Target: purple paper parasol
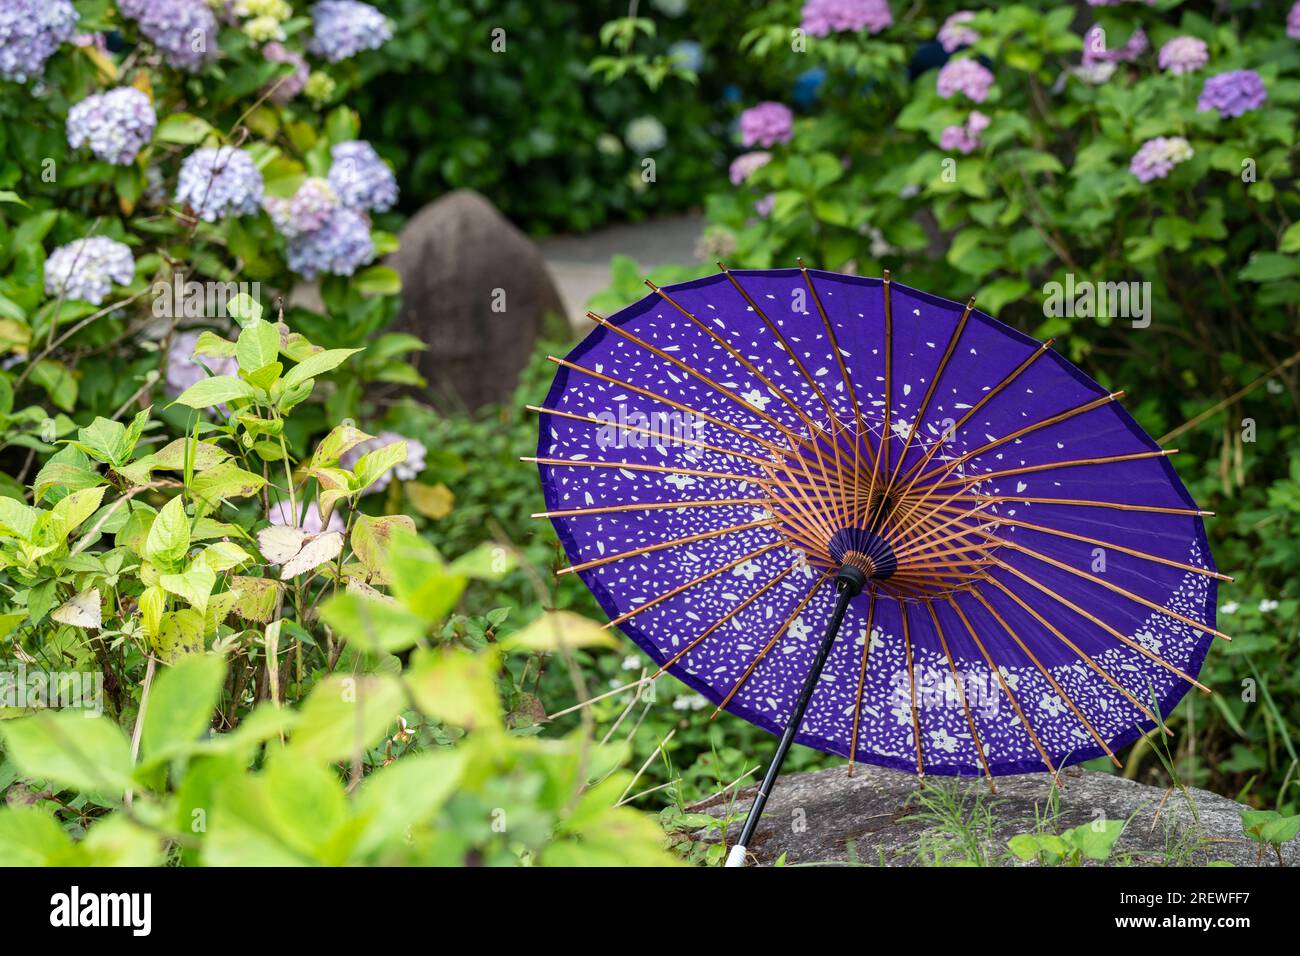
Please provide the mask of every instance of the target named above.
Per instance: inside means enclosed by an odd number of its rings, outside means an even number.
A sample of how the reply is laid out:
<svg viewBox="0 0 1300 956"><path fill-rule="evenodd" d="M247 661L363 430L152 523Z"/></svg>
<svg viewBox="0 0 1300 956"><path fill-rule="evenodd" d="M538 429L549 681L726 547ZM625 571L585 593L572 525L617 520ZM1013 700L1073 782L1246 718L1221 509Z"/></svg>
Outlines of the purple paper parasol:
<svg viewBox="0 0 1300 956"><path fill-rule="evenodd" d="M1158 724L1193 684L1214 636L1216 578L1200 512L1159 447L1107 391L1050 349L972 308L891 282L808 270L798 269L724 273L660 290L606 320L564 359L540 415L538 462L548 510L570 560L611 618L666 670L723 708L785 739L756 804L756 818L788 742L922 775L1048 772L1112 752Z"/></svg>

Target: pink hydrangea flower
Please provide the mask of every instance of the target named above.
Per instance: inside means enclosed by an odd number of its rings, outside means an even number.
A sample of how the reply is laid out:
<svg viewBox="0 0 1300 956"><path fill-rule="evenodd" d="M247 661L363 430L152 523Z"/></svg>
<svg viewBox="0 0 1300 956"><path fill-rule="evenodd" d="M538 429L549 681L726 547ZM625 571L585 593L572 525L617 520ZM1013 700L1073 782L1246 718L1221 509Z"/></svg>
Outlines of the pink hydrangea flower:
<svg viewBox="0 0 1300 956"><path fill-rule="evenodd" d="M993 73L974 59L964 58L948 61L939 72L937 83L937 89L940 96L948 99L958 92L978 103L983 103L994 80Z"/></svg>
<svg viewBox="0 0 1300 956"><path fill-rule="evenodd" d="M751 151L735 158L729 166L729 177L732 184L738 186L745 182L755 171L768 163L772 157L771 153L764 151Z"/></svg>
<svg viewBox="0 0 1300 956"><path fill-rule="evenodd" d="M1288 37L1295 39L1300 39L1300 0L1297 1L1288 12L1286 32Z"/></svg>
<svg viewBox="0 0 1300 956"><path fill-rule="evenodd" d="M328 524L323 521L320 510L316 501L311 501L307 506L301 525L297 525L295 514L287 499L283 499L271 508L267 518L272 525L291 527L298 526L300 530L308 534L318 534L325 530L343 532L345 525L337 510L332 511ZM302 502L298 501L298 514L302 514Z"/></svg>
<svg viewBox="0 0 1300 956"><path fill-rule="evenodd" d="M1192 158L1194 152L1189 142L1183 137L1157 137L1145 142L1133 157L1130 164L1130 171L1143 183L1167 177L1176 165Z"/></svg>
<svg viewBox="0 0 1300 956"><path fill-rule="evenodd" d="M771 213L775 204L775 193L769 193L755 203L755 212L761 218L767 218Z"/></svg>
<svg viewBox="0 0 1300 956"><path fill-rule="evenodd" d="M941 134L940 147L947 151L958 151L964 154L969 154L981 146L980 135L991 123L990 117L976 110L971 112L964 125L952 125L945 127Z"/></svg>
<svg viewBox="0 0 1300 956"><path fill-rule="evenodd" d="M972 45L980 40L980 34L966 24L975 18L976 14L972 11L964 10L955 13L947 18L937 33L937 39L943 47L946 52L951 53L963 47Z"/></svg>
<svg viewBox="0 0 1300 956"><path fill-rule="evenodd" d="M824 37L833 32L857 32L865 29L871 34L877 33L892 25L892 15L886 0L807 0L802 10L801 27L809 36Z"/></svg>
<svg viewBox="0 0 1300 956"><path fill-rule="evenodd" d="M1149 40L1144 30L1140 27L1134 30L1123 46L1115 49L1107 49L1105 32L1099 25L1095 25L1086 32L1084 40L1083 62L1085 66L1100 63L1113 63L1132 62L1149 48Z"/></svg>
<svg viewBox="0 0 1300 956"><path fill-rule="evenodd" d="M1188 36L1180 36L1167 41L1161 48L1158 55L1158 63L1160 68L1175 74L1182 74L1196 71L1205 66L1209 60L1207 43L1199 38Z"/></svg>
<svg viewBox="0 0 1300 956"><path fill-rule="evenodd" d="M191 386L208 377L208 373L204 368L210 369L213 375L233 375L237 370L237 361L232 357L204 356L196 359L193 354L200 332L196 330L177 332L169 345L166 367L166 392L173 397L178 396Z"/></svg>
<svg viewBox="0 0 1300 956"><path fill-rule="evenodd" d="M747 147L757 145L768 148L779 143L788 143L793 137L793 113L787 106L776 102L766 101L744 111L740 117L740 130L743 144Z"/></svg>

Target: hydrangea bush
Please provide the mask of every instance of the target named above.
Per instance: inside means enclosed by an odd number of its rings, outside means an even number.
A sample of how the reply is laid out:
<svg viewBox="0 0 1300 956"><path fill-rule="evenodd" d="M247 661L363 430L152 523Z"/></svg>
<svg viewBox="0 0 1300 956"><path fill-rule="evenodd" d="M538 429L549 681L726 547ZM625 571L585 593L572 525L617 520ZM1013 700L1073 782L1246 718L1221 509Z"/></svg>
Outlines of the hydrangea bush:
<svg viewBox="0 0 1300 956"><path fill-rule="evenodd" d="M1194 726L1178 762L1182 773L1225 794L1252 786L1259 799L1297 806L1294 749L1276 741L1300 739L1296 623L1300 610L1300 451L1300 203L1294 151L1300 96L1300 4L1224 4L1213 21L1194 3L1056 3L888 5L892 16L865 14L870 4L785 0L731 16L745 25L737 44L723 32L705 55L734 58L742 90L729 157L732 187L708 200L708 237L730 267L789 267L798 255L820 267L876 275L887 267L898 280L960 300L974 293L982 308L1055 345L1098 379L1137 396L1132 407L1145 428L1184 450L1174 461L1203 505L1218 514L1209 527L1218 562L1238 580L1222 589L1224 626L1238 641L1208 661L1217 702L1186 701L1174 719ZM1132 293L1129 303L1102 294L1095 309L1052 293L1086 286ZM1242 684L1268 686L1272 706L1242 699ZM801 79L814 69L822 75L811 100L801 92Z"/></svg>

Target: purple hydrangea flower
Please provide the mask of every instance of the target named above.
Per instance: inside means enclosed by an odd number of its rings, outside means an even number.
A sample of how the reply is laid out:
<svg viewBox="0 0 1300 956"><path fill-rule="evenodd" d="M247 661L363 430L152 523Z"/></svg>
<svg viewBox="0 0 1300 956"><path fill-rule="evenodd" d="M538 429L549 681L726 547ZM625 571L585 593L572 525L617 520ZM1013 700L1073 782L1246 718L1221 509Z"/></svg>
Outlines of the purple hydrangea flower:
<svg viewBox="0 0 1300 956"><path fill-rule="evenodd" d="M729 177L732 184L738 186L745 182L758 169L770 162L772 155L766 151L751 151L735 158L729 166Z"/></svg>
<svg viewBox="0 0 1300 956"><path fill-rule="evenodd" d="M157 122L156 113L147 95L134 87L119 87L100 94L92 95L72 106L67 117L66 128L69 145L75 149L88 144L93 154L99 159L114 165L125 166L133 162L140 151L151 139Z"/></svg>
<svg viewBox="0 0 1300 956"><path fill-rule="evenodd" d="M271 42L262 47L265 59L284 64L291 64L294 68L292 73L272 83L271 101L283 105L295 99L303 90L311 73L303 56L297 52L289 49L279 42Z"/></svg>
<svg viewBox="0 0 1300 956"><path fill-rule="evenodd" d="M106 237L98 236L74 241L51 252L45 263L45 290L48 295L61 296L69 300L81 300L97 306L101 304L111 291L114 284L125 286L133 281L135 268L134 257L129 247L118 241Z"/></svg>
<svg viewBox="0 0 1300 956"><path fill-rule="evenodd" d="M1106 40L1105 31L1098 25L1094 25L1085 33L1082 61L1085 66L1101 63L1113 63L1132 62L1149 48L1149 40L1144 30L1140 27L1134 30L1123 46L1113 50L1108 50L1105 44Z"/></svg>
<svg viewBox="0 0 1300 956"><path fill-rule="evenodd" d="M977 61L969 58L949 60L939 71L937 82L937 91L942 98L949 98L960 92L975 102L984 102L994 79L993 73Z"/></svg>
<svg viewBox="0 0 1300 956"><path fill-rule="evenodd" d="M174 68L193 73L198 71L217 58L219 25L206 0L118 0L122 14L136 20L142 33L162 54L165 61Z"/></svg>
<svg viewBox="0 0 1300 956"><path fill-rule="evenodd" d="M766 218L770 215L774 208L776 198L775 193L769 193L755 203L754 208L757 215L761 218Z"/></svg>
<svg viewBox="0 0 1300 956"><path fill-rule="evenodd" d="M1190 36L1180 36L1167 41L1161 48L1158 55L1158 64L1160 68L1175 74L1182 74L1196 71L1205 66L1209 60L1207 44L1201 39Z"/></svg>
<svg viewBox="0 0 1300 956"><path fill-rule="evenodd" d="M369 223L364 213L341 206L334 210L321 228L311 232L301 234L289 240L287 250L287 259L290 270L309 280L322 273L345 276L350 276L361 266L371 262L375 254Z"/></svg>
<svg viewBox="0 0 1300 956"><path fill-rule="evenodd" d="M975 110L970 113L964 125L952 125L945 127L941 134L940 147L947 151L958 151L964 154L969 154L981 146L980 135L991 123L991 119L980 111Z"/></svg>
<svg viewBox="0 0 1300 956"><path fill-rule="evenodd" d="M212 375L234 375L238 366L236 358L206 355L196 359L194 352L200 333L196 330L175 333L167 352L165 388L169 396L176 397L208 376L210 370Z"/></svg>
<svg viewBox="0 0 1300 956"><path fill-rule="evenodd" d="M855 32L865 29L873 35L892 25L892 16L886 0L807 0L802 10L801 27L809 36L824 37L833 32Z"/></svg>
<svg viewBox="0 0 1300 956"><path fill-rule="evenodd" d="M1267 93L1259 74L1252 70L1240 70L1221 73L1207 78L1198 101L1198 111L1217 110L1221 118L1237 117L1262 105L1267 100Z"/></svg>
<svg viewBox="0 0 1300 956"><path fill-rule="evenodd" d="M979 41L980 33L965 25L975 18L976 14L972 11L959 11L948 17L938 31L937 38L946 52L951 53L963 47L969 46Z"/></svg>
<svg viewBox="0 0 1300 956"><path fill-rule="evenodd" d="M325 225L334 209L339 205L338 196L327 180L319 177L307 178L291 198L266 197L262 203L280 234L286 238L293 238L304 233L316 231Z"/></svg>
<svg viewBox="0 0 1300 956"><path fill-rule="evenodd" d="M793 135L793 113L787 106L776 102L766 101L742 112L739 122L742 142L746 147L757 145L768 148L776 144L789 142Z"/></svg>
<svg viewBox="0 0 1300 956"><path fill-rule="evenodd" d="M182 164L175 199L179 203L188 206L207 223L233 216L255 214L261 206L263 195L263 179L249 154L233 147L225 146L217 148L201 148L191 153Z"/></svg>
<svg viewBox="0 0 1300 956"><path fill-rule="evenodd" d="M297 501L299 511L296 515L288 500L281 500L271 507L267 520L273 525L289 527L297 527L306 534L319 534L326 530L342 532L346 529L338 510L332 510L328 524L323 521L317 501L308 502L301 526L297 521L298 514L302 513L302 502Z"/></svg>
<svg viewBox="0 0 1300 956"><path fill-rule="evenodd" d="M1297 1L1288 12L1286 33L1288 37L1295 39L1300 39L1300 0Z"/></svg>
<svg viewBox="0 0 1300 956"><path fill-rule="evenodd" d="M329 181L343 206L385 213L397 203L398 187L394 174L367 141L356 140L337 144L331 148L332 163L329 175Z"/></svg>
<svg viewBox="0 0 1300 956"><path fill-rule="evenodd" d="M24 83L30 78L42 76L47 61L61 44L72 38L79 17L70 0L4 0L0 5L0 75L3 79Z"/></svg>
<svg viewBox="0 0 1300 956"><path fill-rule="evenodd" d="M391 25L385 16L371 5L355 0L322 0L312 7L313 33L307 47L310 52L334 64L363 51L377 49L392 38Z"/></svg>
<svg viewBox="0 0 1300 956"><path fill-rule="evenodd" d="M340 458L340 466L350 471L355 468L358 461L365 455L399 442L404 442L407 450L406 460L384 474L365 489L364 494L381 493L395 478L401 481L415 480L425 468L427 448L420 442L391 431L384 431L347 451Z"/></svg>
<svg viewBox="0 0 1300 956"><path fill-rule="evenodd" d="M1195 154L1187 139L1180 137L1158 137L1149 140L1143 144L1132 158L1129 169L1141 182L1146 183L1158 178L1163 179L1171 172L1174 166L1191 158Z"/></svg>

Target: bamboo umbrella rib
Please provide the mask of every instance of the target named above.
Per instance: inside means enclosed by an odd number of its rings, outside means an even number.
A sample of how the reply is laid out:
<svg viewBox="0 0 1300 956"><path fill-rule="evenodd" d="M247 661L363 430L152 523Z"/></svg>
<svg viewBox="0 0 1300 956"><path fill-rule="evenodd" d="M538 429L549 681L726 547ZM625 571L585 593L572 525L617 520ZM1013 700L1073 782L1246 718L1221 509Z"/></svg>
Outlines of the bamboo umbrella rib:
<svg viewBox="0 0 1300 956"><path fill-rule="evenodd" d="M1063 790L1058 772L1051 759L1016 698L991 656L980 640L977 632L953 596L949 596L948 601L961 620L995 678L1011 703L1013 708L1027 732L1033 744L1055 781L1058 788Z"/></svg>
<svg viewBox="0 0 1300 956"><path fill-rule="evenodd" d="M1146 717L1156 726L1161 728L1167 736L1173 733L1160 721L1154 713L1125 688L1111 675L1030 605L998 579L988 575L984 580L1001 590L1069 648L1088 666L1117 690Z"/></svg>
<svg viewBox="0 0 1300 956"><path fill-rule="evenodd" d="M1170 663L1085 610L1009 564L996 559L995 566L1010 573L1051 597L1061 604L1105 631L1125 645L1189 683L1205 693L1211 693L1210 689L1175 665Z"/></svg>
<svg viewBox="0 0 1300 956"><path fill-rule="evenodd" d="M1022 528L1094 545L1146 560L1228 582L1233 582L1233 578L1213 570L1151 554L1114 543L1033 523L992 515L985 518L985 525L1002 525Z"/></svg>
<svg viewBox="0 0 1300 956"><path fill-rule="evenodd" d="M562 575L583 571L628 558L640 556L679 545L693 543L731 533L763 527L770 527L774 522L770 519L766 518L733 526L702 532L684 537L656 543L616 554L608 555L585 562L560 569L557 574Z"/></svg>
<svg viewBox="0 0 1300 956"><path fill-rule="evenodd" d="M703 383L709 388L733 402L758 419L771 426L787 438L794 441L803 441L803 437L794 432L774 417L768 414L756 405L740 396L689 364L646 341L623 327L614 324L598 314L588 311L587 317L602 327L612 331L662 361L667 362Z"/></svg>
<svg viewBox="0 0 1300 956"><path fill-rule="evenodd" d="M653 502L629 504L583 507L533 513L530 518L554 518L658 510L673 510L700 507L751 506L766 506L770 499L764 498L734 498L724 499Z"/></svg>
<svg viewBox="0 0 1300 956"><path fill-rule="evenodd" d="M958 671L937 614L931 601L926 601L925 605L931 618L944 653L973 739L974 748L985 773L991 791L996 792L996 788L979 733L965 693L963 681Z"/></svg>
<svg viewBox="0 0 1300 956"><path fill-rule="evenodd" d="M977 499L988 500L999 503L1020 503L1107 508L1119 510L1185 516L1213 516L1214 512L1204 510L1122 503L1109 501L1012 496L1004 495L985 495L972 492L970 496Z"/></svg>
<svg viewBox="0 0 1300 956"><path fill-rule="evenodd" d="M1171 456L1178 453L1178 448L1110 456L1045 463L948 479L931 486L931 489L956 484L972 485L983 481L1061 468L1118 463L1128 461Z"/></svg>
<svg viewBox="0 0 1300 956"><path fill-rule="evenodd" d="M708 637L785 578L793 571L796 565L792 564L756 590L752 595L726 613L707 629L691 641L671 658L663 663L654 677L659 677Z"/></svg>
<svg viewBox="0 0 1300 956"><path fill-rule="evenodd" d="M911 715L912 719L918 778L923 787L925 777L921 734L917 704L916 685L912 647L906 606L900 601L899 606L906 657L906 666L908 674Z"/></svg>
<svg viewBox="0 0 1300 956"><path fill-rule="evenodd" d="M1121 390L1107 395L1030 424L955 458L932 470L918 475L918 480L924 481L934 475L941 475L949 473L957 467L996 448L1036 431L1062 422L1102 407L1125 395Z"/></svg>
<svg viewBox="0 0 1300 956"><path fill-rule="evenodd" d="M634 471L640 471L735 481L761 485L764 481L763 476L710 471L639 463L568 459L548 457L522 456L519 461L551 466L607 468Z"/></svg>
<svg viewBox="0 0 1300 956"><path fill-rule="evenodd" d="M955 435L981 408L1012 383L1038 359L1049 351L1055 339L1049 338L1045 342L999 382L988 391L958 419L951 429L951 434ZM936 440L927 450L924 456L906 470L904 480L913 475L907 491L915 484L920 471L944 443Z"/></svg>
<svg viewBox="0 0 1300 956"><path fill-rule="evenodd" d="M714 719L731 701L792 623L802 611L823 583L829 580L829 575L823 574L812 586L807 593L798 603L791 613L778 628L773 636L754 658L729 692L711 715L710 720Z"/></svg>
<svg viewBox="0 0 1300 956"><path fill-rule="evenodd" d="M661 402L676 409L698 417L714 425L749 440L775 454L784 455L784 450L778 445L756 434L708 413L676 401L652 390L625 381L553 356L548 356L548 360L555 364Z"/></svg>
<svg viewBox="0 0 1300 956"><path fill-rule="evenodd" d="M982 604L1048 682L1051 687L1066 704L1116 767L1122 769L1122 765L1106 742L1079 708L1076 703L1003 617L978 591L973 589L970 595Z"/></svg>
<svg viewBox="0 0 1300 956"><path fill-rule="evenodd" d="M873 590L869 595L868 608L861 663L856 692L851 735L848 770L848 775L852 776L855 764L866 673L874 623L874 612L877 596Z"/></svg>
<svg viewBox="0 0 1300 956"><path fill-rule="evenodd" d="M767 545L739 557L721 566L673 588L607 622L603 627L607 629L620 625L635 616L689 589L741 565L764 555L781 546L782 542L778 541Z"/></svg>
<svg viewBox="0 0 1300 956"><path fill-rule="evenodd" d="M936 371L932 375L921 403L909 427L907 435L896 465L888 480L883 495L887 497L897 481L905 463L907 453L918 429L927 411L934 392L940 379L953 355L966 326L974 306L975 298L971 297L968 301L948 343Z"/></svg>

